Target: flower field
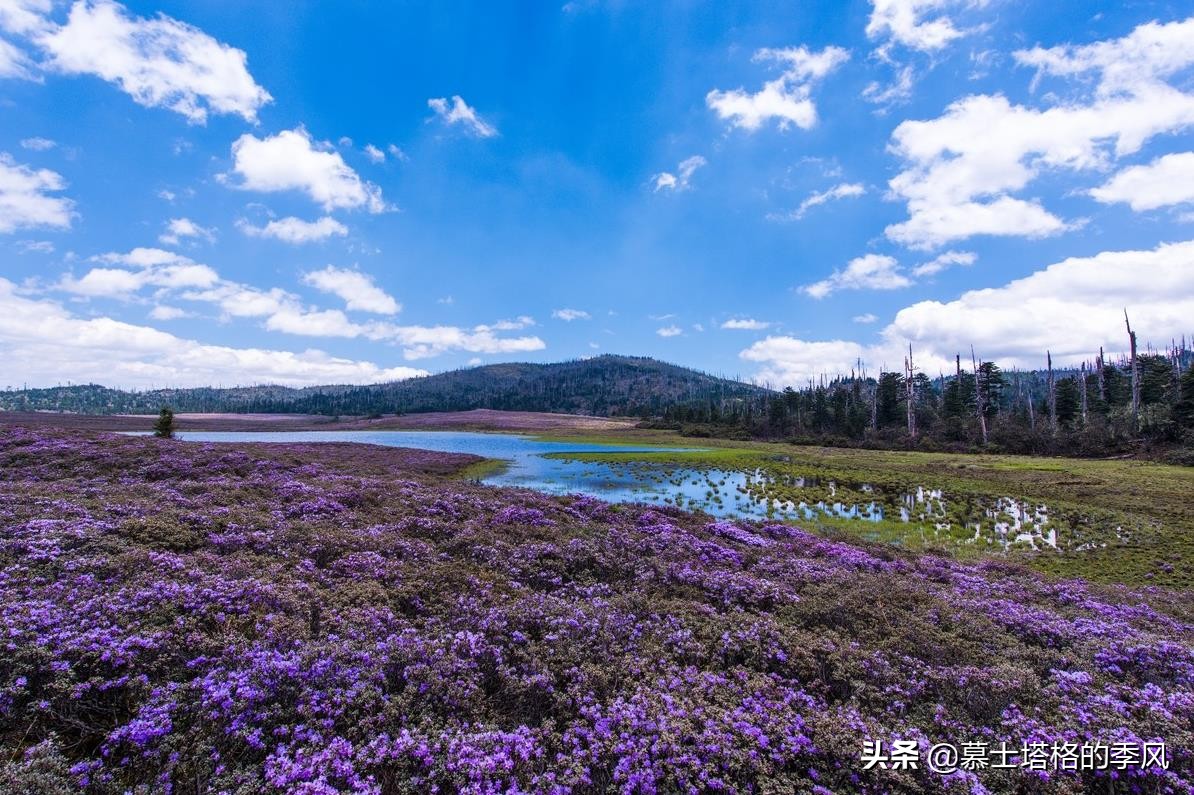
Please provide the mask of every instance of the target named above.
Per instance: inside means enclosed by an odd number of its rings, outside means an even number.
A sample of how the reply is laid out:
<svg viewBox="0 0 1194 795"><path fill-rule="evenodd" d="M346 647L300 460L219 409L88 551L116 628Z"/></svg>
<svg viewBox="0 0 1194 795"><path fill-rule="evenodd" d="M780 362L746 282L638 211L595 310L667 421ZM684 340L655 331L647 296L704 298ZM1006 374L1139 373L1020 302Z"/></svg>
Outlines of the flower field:
<svg viewBox="0 0 1194 795"><path fill-rule="evenodd" d="M715 522L700 514L480 487L457 476L474 457L346 445L228 446L0 425L0 792L706 793L1185 793L1194 791L1194 600L1187 592L1057 581L998 560L974 565L875 546L847 546L780 524ZM1166 744L1166 765L1083 771L1006 766L941 773L926 769L862 769L863 741L900 739L926 750L936 742Z"/></svg>

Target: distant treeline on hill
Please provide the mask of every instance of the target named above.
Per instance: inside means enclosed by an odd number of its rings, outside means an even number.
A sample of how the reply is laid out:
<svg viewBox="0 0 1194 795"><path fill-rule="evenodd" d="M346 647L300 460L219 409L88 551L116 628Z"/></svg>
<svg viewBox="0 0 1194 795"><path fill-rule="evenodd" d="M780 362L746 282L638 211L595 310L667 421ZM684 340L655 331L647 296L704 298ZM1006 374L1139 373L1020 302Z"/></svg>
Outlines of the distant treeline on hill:
<svg viewBox="0 0 1194 795"><path fill-rule="evenodd" d="M131 392L91 385L0 391L0 410L61 411L96 414L155 413L165 404L180 412L282 413L357 416L490 409L639 417L647 427L675 429L688 436L783 440L804 443L926 449L979 449L1025 453L1105 455L1138 451L1143 446L1168 450L1171 459L1194 464L1194 354L1183 343L1164 353L1150 353L1108 361L1101 356L1076 368L1007 372L991 362L958 360L953 373L930 377L908 361L903 372L858 373L780 391L644 358L609 355L554 364L497 364L384 384L361 386L201 388Z"/></svg>
<svg viewBox="0 0 1194 795"><path fill-rule="evenodd" d="M322 386L299 389L271 386L226 389L208 388L173 389L132 392L87 385L0 392L0 408L7 410L43 410L101 414L126 413L157 413L163 404L182 412L287 413L353 416L471 410L481 408L517 411L538 411L606 416L661 417L667 408L677 405L728 405L762 399L770 390L642 357L604 355L589 359L550 364L511 363L490 365L390 383L361 386Z"/></svg>

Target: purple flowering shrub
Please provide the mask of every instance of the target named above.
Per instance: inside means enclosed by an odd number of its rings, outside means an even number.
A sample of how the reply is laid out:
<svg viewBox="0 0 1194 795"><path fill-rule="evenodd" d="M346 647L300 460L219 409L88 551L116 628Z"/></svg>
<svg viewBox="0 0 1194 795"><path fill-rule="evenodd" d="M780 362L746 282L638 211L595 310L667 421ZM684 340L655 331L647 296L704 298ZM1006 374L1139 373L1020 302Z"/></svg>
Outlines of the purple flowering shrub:
<svg viewBox="0 0 1194 795"><path fill-rule="evenodd" d="M1191 792L1194 721L1194 602L1188 594L1050 580L1000 561L976 565L832 541L789 526L711 521L697 514L481 487L445 476L476 459L439 453L336 445L236 447L0 427L0 791L488 793ZM862 770L862 741L937 742L1167 742L1170 768L1075 772L988 769L941 775L925 770Z"/></svg>

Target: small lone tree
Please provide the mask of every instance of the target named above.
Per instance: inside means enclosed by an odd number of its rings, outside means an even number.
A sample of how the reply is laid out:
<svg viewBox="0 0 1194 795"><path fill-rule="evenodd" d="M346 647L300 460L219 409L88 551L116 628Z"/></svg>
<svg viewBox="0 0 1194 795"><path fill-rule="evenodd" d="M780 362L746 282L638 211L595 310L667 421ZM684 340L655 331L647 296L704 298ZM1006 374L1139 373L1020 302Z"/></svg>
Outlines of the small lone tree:
<svg viewBox="0 0 1194 795"><path fill-rule="evenodd" d="M165 406L161 408L157 421L154 426L154 436L161 438L173 438L175 430L174 423L174 413L169 407Z"/></svg>

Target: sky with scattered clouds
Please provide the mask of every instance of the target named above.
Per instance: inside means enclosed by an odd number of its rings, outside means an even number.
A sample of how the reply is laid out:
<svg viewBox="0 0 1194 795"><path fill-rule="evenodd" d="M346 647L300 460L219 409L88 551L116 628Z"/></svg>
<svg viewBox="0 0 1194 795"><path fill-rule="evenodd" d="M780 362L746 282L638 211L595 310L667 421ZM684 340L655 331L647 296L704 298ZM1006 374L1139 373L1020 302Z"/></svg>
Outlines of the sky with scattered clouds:
<svg viewBox="0 0 1194 795"><path fill-rule="evenodd" d="M379 4L0 0L0 388L90 381L123 387L377 382L500 360L555 361L609 352L648 355L708 371L784 385L865 367L899 367L909 342L930 375L970 348L1007 366L1041 367L1047 348L1060 363L1124 347L1123 309L1142 339L1160 346L1194 330L1194 10L1173 2L1014 3L1009 0L902 0L712 3L585 0L512 9L489 3Z"/></svg>

